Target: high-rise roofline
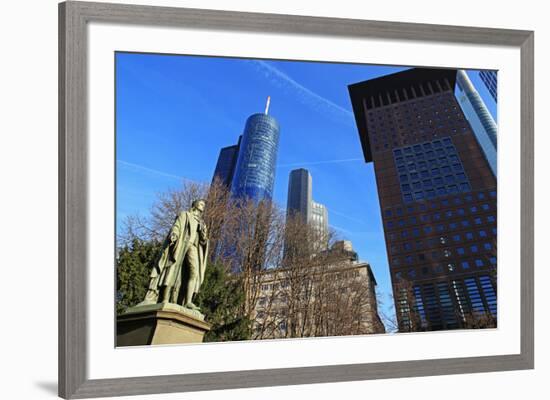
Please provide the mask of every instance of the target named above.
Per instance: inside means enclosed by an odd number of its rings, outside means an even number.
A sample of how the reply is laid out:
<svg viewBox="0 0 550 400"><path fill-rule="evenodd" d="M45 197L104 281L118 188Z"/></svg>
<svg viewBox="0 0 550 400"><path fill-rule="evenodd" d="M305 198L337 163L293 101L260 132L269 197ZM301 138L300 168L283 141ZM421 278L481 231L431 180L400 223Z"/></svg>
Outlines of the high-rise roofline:
<svg viewBox="0 0 550 400"><path fill-rule="evenodd" d="M439 68L411 68L411 69L360 82L348 85L348 89L365 159L366 163L372 161L372 151L370 145L367 126L366 109L388 106L400 101L420 97L447 90L454 90L456 79L456 70Z"/></svg>

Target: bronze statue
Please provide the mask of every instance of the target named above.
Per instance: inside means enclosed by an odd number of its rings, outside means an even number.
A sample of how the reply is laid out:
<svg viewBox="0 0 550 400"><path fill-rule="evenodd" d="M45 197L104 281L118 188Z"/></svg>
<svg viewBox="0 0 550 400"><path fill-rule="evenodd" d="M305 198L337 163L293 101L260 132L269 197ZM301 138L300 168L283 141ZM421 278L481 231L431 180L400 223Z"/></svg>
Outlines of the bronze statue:
<svg viewBox="0 0 550 400"><path fill-rule="evenodd" d="M163 244L161 256L151 272L149 288L144 301L139 304L170 303L180 304L187 308L198 311L198 307L193 302L194 295L199 292L200 287L204 279L208 252L208 237L207 228L202 218L205 205L205 200L195 200L190 210L181 212L176 218L174 223Z"/></svg>

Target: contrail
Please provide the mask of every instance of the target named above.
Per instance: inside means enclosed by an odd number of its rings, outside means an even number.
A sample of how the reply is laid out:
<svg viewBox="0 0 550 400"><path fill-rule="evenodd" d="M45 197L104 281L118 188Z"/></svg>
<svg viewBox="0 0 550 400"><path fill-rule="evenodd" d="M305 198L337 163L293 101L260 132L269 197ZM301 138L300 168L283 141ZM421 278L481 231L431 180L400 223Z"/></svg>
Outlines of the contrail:
<svg viewBox="0 0 550 400"><path fill-rule="evenodd" d="M311 165L326 164L339 163L350 162L361 161L364 159L360 158L350 158L348 159L337 159L331 160L317 161L313 161L309 162L307 161L299 163L278 164L277 167L289 167L300 166Z"/></svg>
<svg viewBox="0 0 550 400"><path fill-rule="evenodd" d="M274 76L279 80L283 82L298 92L303 99L310 102L314 106L321 106L346 117L349 122L353 122L353 113L350 111L340 106L328 99L312 91L295 80L282 71L266 62L261 60L254 60L257 66L265 72ZM268 78L269 75L265 74Z"/></svg>
<svg viewBox="0 0 550 400"><path fill-rule="evenodd" d="M380 239L384 240L383 234L382 232L372 231L354 231L338 226L331 224L330 225L331 227L340 232L349 235L357 235L370 237L372 239Z"/></svg>
<svg viewBox="0 0 550 400"><path fill-rule="evenodd" d="M149 173L161 176L166 177L180 181L185 180L183 181L196 182L186 177L176 175L153 169L137 164L121 160L117 160L117 163L127 167L133 168L140 171Z"/></svg>
<svg viewBox="0 0 550 400"><path fill-rule="evenodd" d="M357 222L361 224L365 224L365 222L363 220L353 217L347 215L343 213L337 211L331 208L327 207L329 214L330 215L331 213L342 217L352 221Z"/></svg>
<svg viewBox="0 0 550 400"><path fill-rule="evenodd" d="M335 225L330 224L330 228L331 227L341 232L350 235L354 233L349 230Z"/></svg>

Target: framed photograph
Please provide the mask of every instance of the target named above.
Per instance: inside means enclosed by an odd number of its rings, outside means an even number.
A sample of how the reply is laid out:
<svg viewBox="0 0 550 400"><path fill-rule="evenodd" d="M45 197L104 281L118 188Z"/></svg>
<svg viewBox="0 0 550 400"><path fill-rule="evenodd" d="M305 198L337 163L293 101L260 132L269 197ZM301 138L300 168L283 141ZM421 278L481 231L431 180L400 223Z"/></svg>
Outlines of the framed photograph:
<svg viewBox="0 0 550 400"><path fill-rule="evenodd" d="M533 32L527 31L66 1L59 5L59 393L62 398L83 398L527 369L534 368L533 255Z"/></svg>

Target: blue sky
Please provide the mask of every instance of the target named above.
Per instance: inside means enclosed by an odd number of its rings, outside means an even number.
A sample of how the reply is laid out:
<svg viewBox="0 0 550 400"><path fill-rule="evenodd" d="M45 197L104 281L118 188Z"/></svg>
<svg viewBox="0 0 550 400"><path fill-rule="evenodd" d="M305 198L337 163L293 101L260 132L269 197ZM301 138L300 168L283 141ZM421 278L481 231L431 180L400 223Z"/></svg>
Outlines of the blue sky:
<svg viewBox="0 0 550 400"><path fill-rule="evenodd" d="M329 223L343 239L351 240L361 259L370 263L385 301L384 310L391 315L394 311L387 295L392 292L373 167L372 163L365 164L347 90L349 84L400 71L402 67L283 61L269 61L187 56L117 53L116 62L117 228L128 215L139 214L146 215L159 192L180 186L183 179L202 182L211 182L220 147L235 144L244 127L247 117L254 113L263 112L267 95L271 96L270 114L278 120L281 128L274 194L274 201L285 209L289 171L296 168L307 168L312 175L314 200L328 206ZM494 115L497 107L476 73L470 72L469 76Z"/></svg>

